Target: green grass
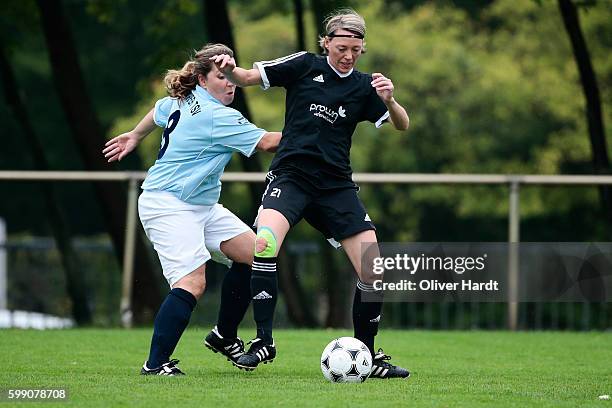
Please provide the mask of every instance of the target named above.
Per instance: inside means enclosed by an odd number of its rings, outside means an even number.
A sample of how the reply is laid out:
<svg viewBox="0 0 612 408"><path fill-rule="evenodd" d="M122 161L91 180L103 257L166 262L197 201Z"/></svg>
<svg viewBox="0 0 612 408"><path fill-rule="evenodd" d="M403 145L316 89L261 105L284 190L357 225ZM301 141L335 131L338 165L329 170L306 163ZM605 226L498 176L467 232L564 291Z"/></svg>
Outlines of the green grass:
<svg viewBox="0 0 612 408"><path fill-rule="evenodd" d="M409 380L369 380L362 384L334 384L324 381L318 363L322 349L334 337L350 335L349 331L316 331L278 330L274 336L280 355L272 365L265 365L252 372L239 371L222 358L201 346L201 341L208 330L194 328L186 332L173 357L181 359L180 367L189 375L172 378L138 376L139 369L147 354L150 335L150 329L122 330L104 330L88 329L56 331L0 330L0 347L3 368L0 372L0 389L66 387L69 391L69 401L62 404L75 406L128 407L196 406L201 407L255 406L259 407L280 406L397 406L401 405L438 407L511 406L559 407L592 406L612 407L612 401L600 401L597 396L612 393L612 333L509 332L438 332L382 330L377 342L393 357L393 361L410 368L413 374ZM44 406L57 405L44 401ZM11 404L3 402L0 408Z"/></svg>

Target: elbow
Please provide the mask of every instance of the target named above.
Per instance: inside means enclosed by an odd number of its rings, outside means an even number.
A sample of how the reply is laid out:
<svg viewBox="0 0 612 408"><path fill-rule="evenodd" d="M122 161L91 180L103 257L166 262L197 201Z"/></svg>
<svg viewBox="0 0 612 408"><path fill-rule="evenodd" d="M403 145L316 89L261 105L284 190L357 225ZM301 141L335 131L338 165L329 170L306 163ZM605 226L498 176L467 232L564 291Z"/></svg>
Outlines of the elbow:
<svg viewBox="0 0 612 408"><path fill-rule="evenodd" d="M262 150L266 152L270 152L272 153L276 151L277 145L269 141L263 144Z"/></svg>
<svg viewBox="0 0 612 408"><path fill-rule="evenodd" d="M276 151L280 140L280 134L278 137L274 135L265 135L260 141L258 145L258 150L266 152L272 152L272 153Z"/></svg>
<svg viewBox="0 0 612 408"><path fill-rule="evenodd" d="M268 145L268 149L265 151L272 152L276 152L279 145L282 137L282 133L280 132L273 132L272 136L270 138L269 136Z"/></svg>
<svg viewBox="0 0 612 408"><path fill-rule="evenodd" d="M257 150L258 150L262 152L270 152L271 146L269 142L265 140L265 138L261 140L257 146Z"/></svg>
<svg viewBox="0 0 612 408"><path fill-rule="evenodd" d="M408 129L409 127L409 118L406 118L406 120L398 121L397 123L394 121L392 122L395 129L400 131L404 131Z"/></svg>
<svg viewBox="0 0 612 408"><path fill-rule="evenodd" d="M391 112L387 120L396 130L403 131L407 130L409 127L410 119L406 112L402 109L401 111L397 112Z"/></svg>

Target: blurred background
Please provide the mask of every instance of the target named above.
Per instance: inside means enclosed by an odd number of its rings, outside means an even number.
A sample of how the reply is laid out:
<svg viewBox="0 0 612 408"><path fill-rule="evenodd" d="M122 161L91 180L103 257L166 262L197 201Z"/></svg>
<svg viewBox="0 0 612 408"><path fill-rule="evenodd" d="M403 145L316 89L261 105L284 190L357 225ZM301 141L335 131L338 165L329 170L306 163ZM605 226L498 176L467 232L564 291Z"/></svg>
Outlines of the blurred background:
<svg viewBox="0 0 612 408"><path fill-rule="evenodd" d="M161 130L149 136L134 153L118 165L108 165L100 152L106 140L133 127L165 92L161 80L166 70L179 67L206 42L222 42L232 46L242 67L304 49L319 53L316 43L324 16L338 7L352 6L367 19L367 52L358 62L360 72L382 72L394 80L396 99L408 110L412 125L407 133L361 123L353 137L352 160L354 172L388 173L493 174L610 174L608 146L612 113L612 1L575 0L357 0L335 1L313 0L10 0L0 3L1 123L0 170L146 170L158 155ZM127 193L126 182L45 182L0 180L0 216L5 222L6 238L0 247L0 259L6 266L5 309L42 313L71 319L79 325L118 326ZM360 195L376 225L380 241L498 242L508 240L508 187L504 186L382 184L363 184ZM303 222L290 232L280 258L280 284L283 295L276 319L278 327L349 327L355 276L345 255L332 249L316 230ZM520 190L520 241L612 241L612 196L608 187L529 185ZM384 327L444 329L505 328L507 305L494 303L446 304L386 303ZM519 306L519 329L605 330L612 327L612 304L524 303ZM133 298L135 324L149 325L167 289L158 260L138 225ZM283 129L284 90L251 88L237 97L234 106L259 126L272 131ZM250 223L261 198L262 184L225 182L220 202ZM224 267L208 264L208 288L193 317L192 324L214 325ZM258 154L256 158L235 157L226 171L266 171L272 155ZM244 324L252 325L250 311Z"/></svg>

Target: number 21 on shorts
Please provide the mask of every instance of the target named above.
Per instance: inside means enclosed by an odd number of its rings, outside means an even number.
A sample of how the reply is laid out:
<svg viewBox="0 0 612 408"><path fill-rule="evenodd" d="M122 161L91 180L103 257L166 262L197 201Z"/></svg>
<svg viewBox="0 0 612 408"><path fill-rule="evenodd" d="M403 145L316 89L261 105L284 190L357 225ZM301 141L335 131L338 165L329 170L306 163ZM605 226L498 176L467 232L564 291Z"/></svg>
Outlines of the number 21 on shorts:
<svg viewBox="0 0 612 408"><path fill-rule="evenodd" d="M272 190L270 194L270 197L273 197L280 198L281 193L281 189L279 188L272 188Z"/></svg>

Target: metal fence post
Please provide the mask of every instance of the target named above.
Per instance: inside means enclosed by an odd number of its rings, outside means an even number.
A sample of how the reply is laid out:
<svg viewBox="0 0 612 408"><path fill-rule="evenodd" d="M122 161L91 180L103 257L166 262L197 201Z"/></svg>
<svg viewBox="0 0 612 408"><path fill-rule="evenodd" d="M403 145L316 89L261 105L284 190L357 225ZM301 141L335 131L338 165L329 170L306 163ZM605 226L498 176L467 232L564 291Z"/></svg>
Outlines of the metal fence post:
<svg viewBox="0 0 612 408"><path fill-rule="evenodd" d="M517 301L519 284L519 259L518 244L520 240L520 185L518 179L514 179L510 182L509 205L509 233L508 240L509 244L508 263L508 329L515 331L518 327L518 313L519 305Z"/></svg>
<svg viewBox="0 0 612 408"><path fill-rule="evenodd" d="M6 225L4 219L0 218L0 310L4 310L7 309L7 268L6 243Z"/></svg>
<svg viewBox="0 0 612 408"><path fill-rule="evenodd" d="M129 182L128 198L126 214L126 230L124 248L122 286L122 292L120 306L120 313L121 323L124 328L131 328L133 323L132 300L132 289L134 269L134 259L137 213L137 201L138 179L135 177L130 177Z"/></svg>

